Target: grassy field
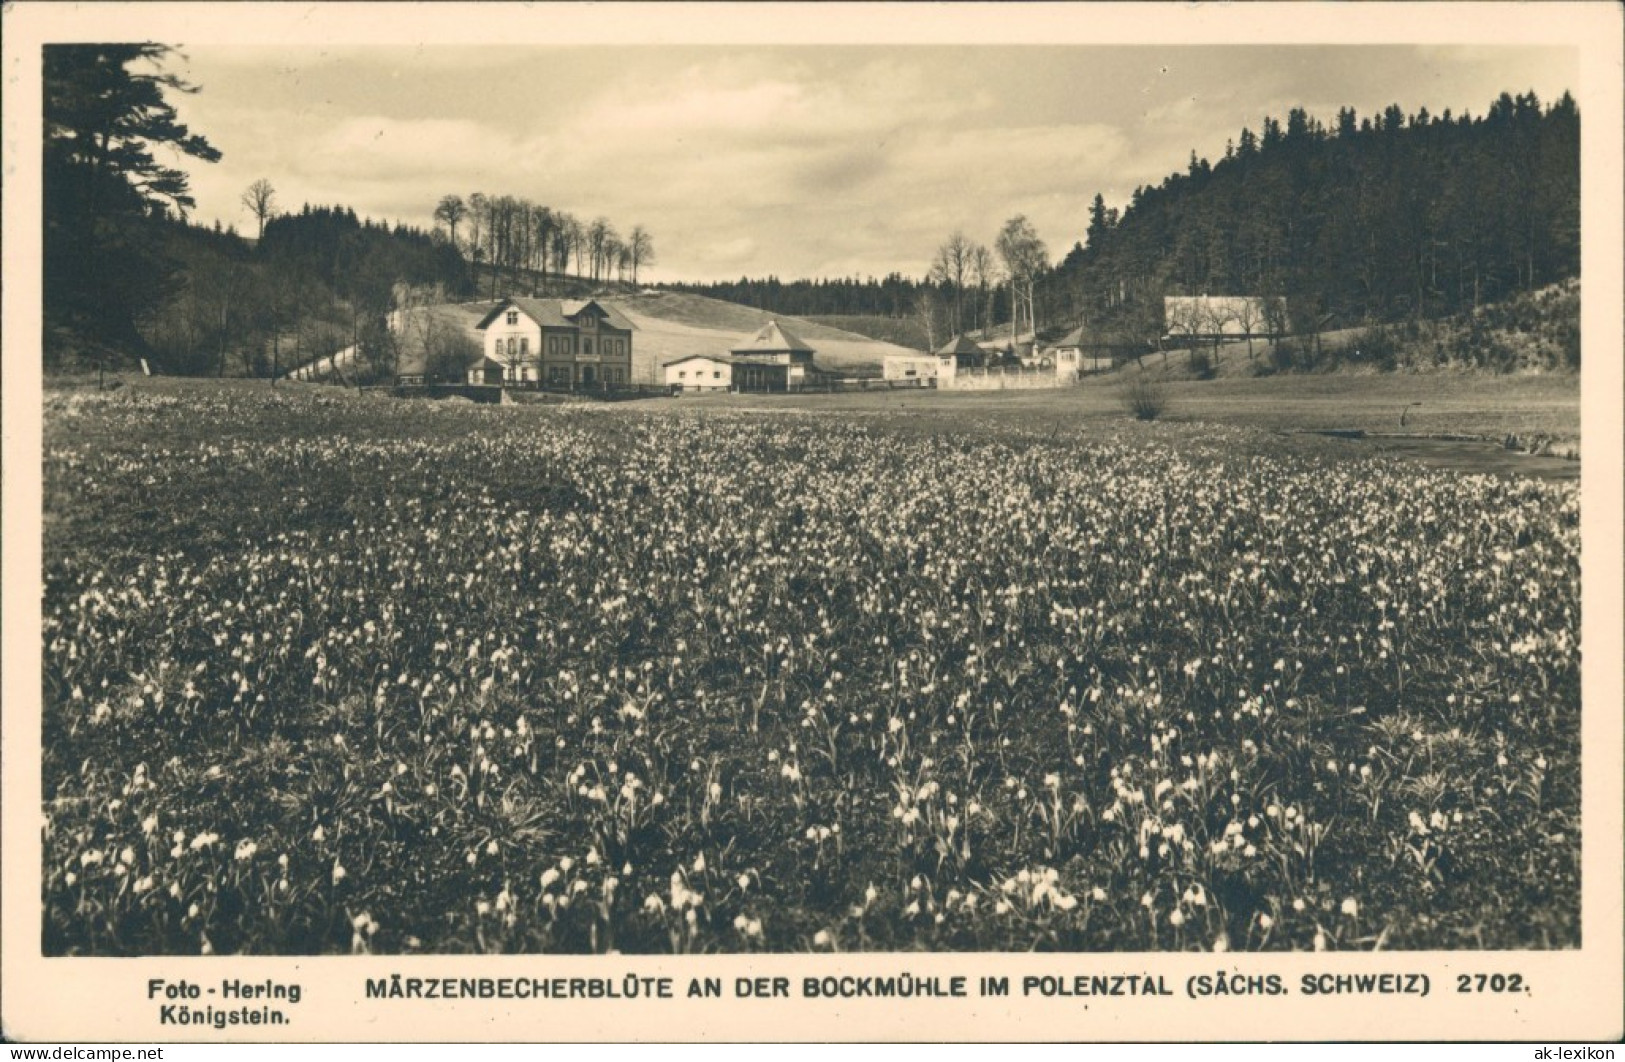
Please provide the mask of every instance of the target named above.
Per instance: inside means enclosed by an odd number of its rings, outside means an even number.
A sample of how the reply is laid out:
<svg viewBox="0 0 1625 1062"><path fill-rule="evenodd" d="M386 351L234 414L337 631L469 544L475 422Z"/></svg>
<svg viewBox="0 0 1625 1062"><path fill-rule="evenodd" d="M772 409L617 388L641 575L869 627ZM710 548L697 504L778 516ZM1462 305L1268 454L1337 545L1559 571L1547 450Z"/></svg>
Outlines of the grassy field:
<svg viewBox="0 0 1625 1062"><path fill-rule="evenodd" d="M1168 372L1149 358L1144 370L1132 365L1087 379L1081 386L1068 389L977 392L906 390L789 396L723 395L684 398L679 401L697 409L796 410L887 418L928 430L962 430L966 425L1017 421L1064 435L1118 424L1124 418L1124 390L1142 373L1156 382L1167 402L1158 429L1220 425L1282 433L1346 431L1424 436L1469 436L1500 445L1510 434L1521 441L1549 440L1557 450L1579 451L1579 378L1568 374L1497 376L1467 373L1286 375L1262 378L1225 377L1202 381L1180 379L1175 357ZM1529 469L1569 477L1577 475L1578 464L1553 458L1527 459L1486 447L1468 470ZM1370 448L1376 441L1355 444L1309 438L1272 440L1273 448L1312 448L1322 453Z"/></svg>
<svg viewBox="0 0 1625 1062"><path fill-rule="evenodd" d="M803 319L846 331L896 344L910 349L922 351L933 348L923 324L918 317L892 317L876 315L817 315ZM949 337L941 337L936 345L940 346Z"/></svg>
<svg viewBox="0 0 1625 1062"><path fill-rule="evenodd" d="M306 386L141 380L110 393L56 387L46 396L43 948L50 954L850 950L1216 950L1575 947L1579 941L1578 487L1524 476L1445 473L1379 450L1280 429L1375 424L1407 392L1383 381L1336 396L1317 378L1280 378L1270 395L1171 382L1168 420L1138 424L1101 393L885 394L510 407L403 401ZM1439 430L1498 432L1517 409L1552 431L1566 423L1560 387L1534 379L1437 388Z"/></svg>

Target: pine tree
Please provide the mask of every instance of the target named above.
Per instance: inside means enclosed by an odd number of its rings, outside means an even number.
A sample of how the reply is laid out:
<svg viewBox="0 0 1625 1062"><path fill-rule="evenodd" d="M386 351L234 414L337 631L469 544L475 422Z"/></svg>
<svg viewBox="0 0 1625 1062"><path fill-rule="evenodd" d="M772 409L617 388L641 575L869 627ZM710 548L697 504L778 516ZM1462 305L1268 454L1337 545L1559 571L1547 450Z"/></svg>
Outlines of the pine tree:
<svg viewBox="0 0 1625 1062"><path fill-rule="evenodd" d="M171 289L175 266L162 255L154 226L173 214L183 216L194 204L185 172L157 162L154 150L164 146L201 161L218 161L220 152L180 122L165 93L198 91L160 66L172 53L167 45L147 44L47 45L44 56L44 277L46 318L51 325L65 326L133 351L142 348L134 323Z"/></svg>

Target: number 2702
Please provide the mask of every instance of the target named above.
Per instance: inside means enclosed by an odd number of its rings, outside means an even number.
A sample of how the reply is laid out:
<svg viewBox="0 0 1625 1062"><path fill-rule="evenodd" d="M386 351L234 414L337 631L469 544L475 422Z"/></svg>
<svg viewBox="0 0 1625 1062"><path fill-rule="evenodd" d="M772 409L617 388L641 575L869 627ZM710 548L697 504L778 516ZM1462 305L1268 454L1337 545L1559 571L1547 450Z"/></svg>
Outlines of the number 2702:
<svg viewBox="0 0 1625 1062"><path fill-rule="evenodd" d="M1526 991L1521 973L1498 974L1460 974L1457 979L1457 992L1462 993L1516 993Z"/></svg>

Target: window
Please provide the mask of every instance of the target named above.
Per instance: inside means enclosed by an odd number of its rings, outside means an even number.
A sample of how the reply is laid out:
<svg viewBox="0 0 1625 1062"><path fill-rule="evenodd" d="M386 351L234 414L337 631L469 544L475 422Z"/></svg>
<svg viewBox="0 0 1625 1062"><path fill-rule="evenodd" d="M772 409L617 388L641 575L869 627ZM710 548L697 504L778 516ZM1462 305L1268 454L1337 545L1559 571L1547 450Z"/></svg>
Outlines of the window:
<svg viewBox="0 0 1625 1062"><path fill-rule="evenodd" d="M506 316L506 323L510 326L514 326L518 324L518 312L515 310L508 310Z"/></svg>
<svg viewBox="0 0 1625 1062"><path fill-rule="evenodd" d="M528 337L521 337L519 341L519 352L521 356L528 356Z"/></svg>
<svg viewBox="0 0 1625 1062"><path fill-rule="evenodd" d="M509 337L507 340L507 354L511 357L515 355L516 351L516 341L514 337Z"/></svg>
<svg viewBox="0 0 1625 1062"><path fill-rule="evenodd" d="M583 342L583 354L588 355L592 355L592 341L586 338Z"/></svg>
<svg viewBox="0 0 1625 1062"><path fill-rule="evenodd" d="M720 370L715 370L717 371L713 371L713 379L721 379L721 374Z"/></svg>
<svg viewBox="0 0 1625 1062"><path fill-rule="evenodd" d="M686 370L680 370L678 374L679 379L686 379Z"/></svg>

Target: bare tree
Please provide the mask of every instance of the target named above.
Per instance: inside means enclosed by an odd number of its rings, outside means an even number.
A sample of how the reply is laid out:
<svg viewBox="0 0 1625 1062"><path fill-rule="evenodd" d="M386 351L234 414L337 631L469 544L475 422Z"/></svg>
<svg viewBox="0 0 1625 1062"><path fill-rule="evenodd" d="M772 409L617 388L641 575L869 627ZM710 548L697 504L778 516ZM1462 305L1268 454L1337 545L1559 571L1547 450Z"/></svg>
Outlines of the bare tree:
<svg viewBox="0 0 1625 1062"><path fill-rule="evenodd" d="M963 330L965 285L970 269L973 244L965 236L962 231L957 230L937 249L928 277L948 288L952 299L952 331L957 333Z"/></svg>
<svg viewBox="0 0 1625 1062"><path fill-rule="evenodd" d="M434 219L447 225L452 246L457 248L457 227L468 214L468 208L460 195L449 194L442 197L434 212Z"/></svg>
<svg viewBox="0 0 1625 1062"><path fill-rule="evenodd" d="M549 250L553 259L555 271L560 274L567 274L572 250L572 232L578 229L578 223L574 217L564 212L555 213L553 230Z"/></svg>
<svg viewBox="0 0 1625 1062"><path fill-rule="evenodd" d="M975 316L975 327L979 332L986 327L992 288L995 282L996 265L992 254L984 245L972 244L968 257L968 277L976 286L977 300Z"/></svg>
<svg viewBox="0 0 1625 1062"><path fill-rule="evenodd" d="M1267 327L1264 317L1263 299L1245 298L1240 300L1235 316L1236 322L1246 337L1249 361L1254 359L1253 337L1262 325Z"/></svg>
<svg viewBox="0 0 1625 1062"><path fill-rule="evenodd" d="M635 286L638 282L639 267L655 262L655 254L652 237L644 227L640 224L633 227L629 240L628 247L631 257L632 281Z"/></svg>
<svg viewBox="0 0 1625 1062"><path fill-rule="evenodd" d="M274 188L267 179L261 178L252 183L242 195L241 202L257 219L258 229L257 239L262 239L266 221L275 213Z"/></svg>
<svg viewBox="0 0 1625 1062"><path fill-rule="evenodd" d="M532 237L530 243L533 266L542 276L545 282L552 236L556 225L555 213L547 206L532 206L530 213L530 221L532 229Z"/></svg>
<svg viewBox="0 0 1625 1062"><path fill-rule="evenodd" d="M573 256L575 268L575 273L578 277L584 275L583 266L583 259L586 248L585 229L579 219L566 214L564 223L565 241L565 269L561 269L561 273L568 269L568 260Z"/></svg>
<svg viewBox="0 0 1625 1062"><path fill-rule="evenodd" d="M1214 358L1217 360L1223 338L1231 324L1237 322L1236 311L1233 299L1221 298L1205 298L1201 301L1202 325L1203 330L1212 337Z"/></svg>
<svg viewBox="0 0 1625 1062"><path fill-rule="evenodd" d="M940 298L934 289L927 285L921 285L915 299L915 310L926 333L927 349L933 351L937 349L943 309Z"/></svg>
<svg viewBox="0 0 1625 1062"><path fill-rule="evenodd" d="M594 219L587 228L586 235L592 279L596 281L600 279L607 263L606 250L611 240L615 238L615 233L607 218L601 216Z"/></svg>
<svg viewBox="0 0 1625 1062"><path fill-rule="evenodd" d="M1165 310L1164 333L1171 338L1179 337L1182 341L1194 346L1196 336L1202 328L1202 314L1198 303L1195 299L1180 297L1169 301L1165 300Z"/></svg>
<svg viewBox="0 0 1625 1062"><path fill-rule="evenodd" d="M1021 332L1021 307L1025 305L1030 326L1035 336L1037 331L1034 291L1036 277L1046 262L1048 250L1025 215L1017 215L1005 223L996 241L996 248L1005 265L1011 286L1012 316L1012 349L1019 339Z"/></svg>

